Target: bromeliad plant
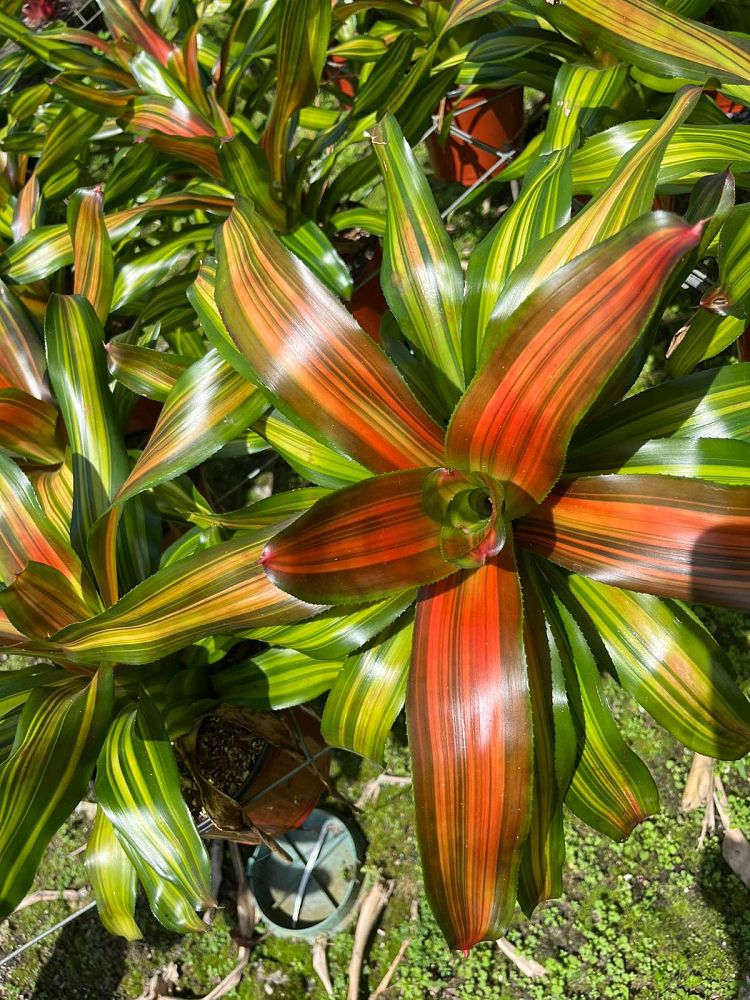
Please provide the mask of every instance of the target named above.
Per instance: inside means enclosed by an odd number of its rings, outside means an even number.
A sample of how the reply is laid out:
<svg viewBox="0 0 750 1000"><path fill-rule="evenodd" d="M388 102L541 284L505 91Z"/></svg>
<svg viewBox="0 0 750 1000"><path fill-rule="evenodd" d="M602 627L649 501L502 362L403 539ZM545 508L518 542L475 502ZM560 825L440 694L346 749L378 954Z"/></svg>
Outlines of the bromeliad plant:
<svg viewBox="0 0 750 1000"><path fill-rule="evenodd" d="M284 249L250 203L238 202L218 240L216 300L229 333L223 356L265 391L285 417L331 451L323 475L341 485L268 542L260 560L271 583L299 600L339 607L400 597L415 605L344 666L330 693L322 723L328 741L378 759L388 727L405 699L426 891L449 945L462 949L503 932L518 897L525 910L560 892L563 857L562 802L593 826L620 840L657 807L657 791L643 763L624 744L605 705L598 668L609 670L658 720L692 748L717 757L738 757L750 749L750 709L721 650L682 601L694 600L740 608L750 607L748 443L750 384L744 364L667 384L622 402L643 364L655 323L689 266L711 241L731 202L731 177L719 176L698 187L686 219L649 211L663 149L701 93L696 87L677 94L671 111L623 162L585 211L566 224L571 147L553 149L521 197L469 262L466 281L420 170L392 117L371 133L389 197L382 285L403 340L394 331L389 342L401 372L303 265ZM280 628L276 640L294 644L294 629Z"/></svg>

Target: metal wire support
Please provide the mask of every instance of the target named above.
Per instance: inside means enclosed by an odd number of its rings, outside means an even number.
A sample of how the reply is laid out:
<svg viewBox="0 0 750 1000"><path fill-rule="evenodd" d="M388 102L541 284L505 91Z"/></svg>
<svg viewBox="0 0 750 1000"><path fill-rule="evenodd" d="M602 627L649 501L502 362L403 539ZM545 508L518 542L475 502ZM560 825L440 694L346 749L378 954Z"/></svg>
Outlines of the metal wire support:
<svg viewBox="0 0 750 1000"><path fill-rule="evenodd" d="M19 956L28 949L56 931L73 921L96 906L96 899L92 901L80 908L52 926L39 934L0 959L0 968Z"/></svg>

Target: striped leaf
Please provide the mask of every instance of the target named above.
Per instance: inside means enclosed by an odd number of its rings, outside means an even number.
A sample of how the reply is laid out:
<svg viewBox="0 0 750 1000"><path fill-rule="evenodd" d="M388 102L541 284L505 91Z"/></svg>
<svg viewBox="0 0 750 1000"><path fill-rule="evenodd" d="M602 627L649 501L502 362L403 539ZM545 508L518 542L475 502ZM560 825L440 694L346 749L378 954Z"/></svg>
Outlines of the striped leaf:
<svg viewBox="0 0 750 1000"><path fill-rule="evenodd" d="M313 435L377 472L439 463L442 447L442 431L417 403L383 353L357 325L343 306L278 242L262 219L246 204L239 203L217 239L218 262L216 300L234 341L247 360L245 376L260 380L285 415Z"/></svg>
<svg viewBox="0 0 750 1000"><path fill-rule="evenodd" d="M534 802L519 875L518 897L524 912L530 915L539 903L562 895L562 873L565 856L563 805L578 757L577 737L568 701L563 665L553 636L549 632L544 613L543 581L538 576L528 556L520 563L524 606L524 639L532 714L534 745Z"/></svg>
<svg viewBox="0 0 750 1000"><path fill-rule="evenodd" d="M674 437L696 440L702 438L750 439L750 364L746 363L703 371L674 380L636 394L610 408L607 413L588 424L576 437L570 455L574 462L591 452L604 452L622 445L637 447L653 438Z"/></svg>
<svg viewBox="0 0 750 1000"><path fill-rule="evenodd" d="M426 178L418 164L393 115L387 114L369 133L382 172L387 204L387 222L381 271L381 284L387 301L403 333L431 368L436 389L443 401L446 413L450 414L465 384L461 355L461 315L463 292L463 275L458 255L446 231Z"/></svg>
<svg viewBox="0 0 750 1000"><path fill-rule="evenodd" d="M473 375L480 355L487 326L505 281L520 263L542 238L566 222L570 213L572 192L570 164L571 150L563 148L540 158L539 162L527 173L520 196L472 252L468 263L463 318L463 347L464 365L467 375Z"/></svg>
<svg viewBox="0 0 750 1000"><path fill-rule="evenodd" d="M118 488L127 476L128 462L124 442L119 432L109 389L104 347L104 332L91 304L80 295L72 296L53 295L48 304L45 320L45 330L50 377L71 444L74 482L74 501L71 537L78 553L86 560L88 534L94 523L108 507Z"/></svg>
<svg viewBox="0 0 750 1000"><path fill-rule="evenodd" d="M114 828L101 808L98 808L91 833L88 840L85 857L86 870L96 899L99 916L105 928L112 934L123 937L130 942L143 937L134 918L137 882L135 869L129 860L118 839Z"/></svg>
<svg viewBox="0 0 750 1000"><path fill-rule="evenodd" d="M600 46L623 59L660 76L682 77L704 83L715 77L724 83L750 84L750 44L733 35L689 19L653 0L615 0L605 5L593 0L565 0L564 4L550 4L534 0L531 6L549 21L574 38L586 38L589 45Z"/></svg>
<svg viewBox="0 0 750 1000"><path fill-rule="evenodd" d="M750 545L750 489L661 476L620 475L577 479L556 488L542 505L525 517L516 530L519 544L571 570L609 584L658 595L742 609L750 608L750 575L747 550Z"/></svg>
<svg viewBox="0 0 750 1000"><path fill-rule="evenodd" d="M120 35L140 48L149 53L163 65L168 66L174 47L163 38L144 16L135 0L98 0L99 5L110 28L115 36Z"/></svg>
<svg viewBox="0 0 750 1000"><path fill-rule="evenodd" d="M212 685L217 696L222 702L254 710L280 709L301 704L318 696L328 690L342 669L342 659L322 660L291 649L271 649L247 660L234 664L212 676Z"/></svg>
<svg viewBox="0 0 750 1000"><path fill-rule="evenodd" d="M521 590L510 544L477 570L461 570L459 575L421 590L417 608L407 702L407 716L416 809L417 829L428 900L449 946L467 951L476 941L500 937L510 920L515 902L517 872L530 817L532 786L532 738L528 683L523 645L523 616Z"/></svg>
<svg viewBox="0 0 750 1000"><path fill-rule="evenodd" d="M42 342L29 316L23 306L4 284L0 281L0 388L17 388L40 400L49 400L49 389L46 382L46 364Z"/></svg>
<svg viewBox="0 0 750 1000"><path fill-rule="evenodd" d="M51 688L40 687L31 694L22 711L12 752L0 769L0 916L8 917L28 890L51 838L85 793L111 717L113 702L112 668L102 666L89 682L79 679Z"/></svg>
<svg viewBox="0 0 750 1000"><path fill-rule="evenodd" d="M14 388L0 389L0 448L27 460L44 465L54 465L63 459L63 448L58 431L58 410L53 404L30 395L23 390Z"/></svg>
<svg viewBox="0 0 750 1000"><path fill-rule="evenodd" d="M71 587L61 572L53 567L42 563L30 561L7 588L0 592L0 605L14 626L25 636L44 639L73 623L87 619L96 611L100 610L92 597L88 599Z"/></svg>
<svg viewBox="0 0 750 1000"><path fill-rule="evenodd" d="M119 117L123 114L138 91L132 88L101 88L82 83L73 76L60 75L51 80L53 88L72 104L95 114L107 117Z"/></svg>
<svg viewBox="0 0 750 1000"><path fill-rule="evenodd" d="M232 632L268 624L285 624L309 617L322 609L301 602L274 587L260 566L260 558L268 535L243 535L159 570L144 582L136 586L103 614L68 628L54 637L55 644L71 658L85 662L94 662L111 657L123 663L147 663L180 649L205 636Z"/></svg>
<svg viewBox="0 0 750 1000"><path fill-rule="evenodd" d="M273 184L279 193L286 190L287 175L286 166L287 151L296 113L305 105L311 103L316 94L326 57L331 21L331 4L326 0L287 0L280 9L278 23L275 97L262 140L270 165Z"/></svg>
<svg viewBox="0 0 750 1000"><path fill-rule="evenodd" d="M14 670L3 670L0 674L0 717L4 717L22 707L33 690L42 687L49 686L58 682L67 684L71 676L61 669L48 663L38 663L33 665Z"/></svg>
<svg viewBox="0 0 750 1000"><path fill-rule="evenodd" d="M627 66L621 64L610 66L591 65L581 62L563 63L556 76L542 148L543 153L564 149L574 142L580 129L587 135L594 130L604 116L618 106L627 85Z"/></svg>
<svg viewBox="0 0 750 1000"><path fill-rule="evenodd" d="M100 126L102 121L101 117L85 109L63 105L45 133L44 142L35 170L37 178L44 187L44 182L52 177L55 171L75 158L83 146Z"/></svg>
<svg viewBox="0 0 750 1000"><path fill-rule="evenodd" d="M128 477L117 493L117 501L121 503L143 491L199 465L253 422L269 405L264 395L225 363L212 349L201 359L193 364L178 378L169 394L149 440Z"/></svg>
<svg viewBox="0 0 750 1000"><path fill-rule="evenodd" d="M270 541L263 554L264 569L273 583L303 600L337 604L370 601L447 576L458 567L445 560L441 544L441 524L426 511L423 493L430 474L428 470L412 471L379 476L340 490L323 499ZM465 534L464 553L475 547L473 540Z"/></svg>
<svg viewBox="0 0 750 1000"><path fill-rule="evenodd" d="M2 269L8 280L21 284L32 282L48 276L57 270L73 262L72 242L66 225L51 225L37 228L9 247L3 256ZM175 212L181 214L196 211L224 214L231 210L232 200L224 196L187 194L168 195L105 215L105 222L110 238L114 243L120 240L138 226L140 222L150 214Z"/></svg>
<svg viewBox="0 0 750 1000"><path fill-rule="evenodd" d="M104 223L103 208L103 194L101 188L78 189L68 202L68 224L73 245L74 267L74 294L82 296L88 300L101 323L105 323L109 313L112 300L114 277L114 265L110 238Z"/></svg>
<svg viewBox="0 0 750 1000"><path fill-rule="evenodd" d="M386 630L362 652L346 659L332 685L321 721L322 734L328 744L351 751L379 763L383 761L386 739L405 702L413 636L413 620L410 614L407 620L401 619Z"/></svg>
<svg viewBox="0 0 750 1000"><path fill-rule="evenodd" d="M579 742L579 755L565 802L573 813L594 829L616 841L624 841L637 825L648 816L658 811L659 801L657 788L646 766L623 740L607 704L595 658L577 622L557 595L550 594L545 601L545 612L550 634L563 668L569 703Z"/></svg>
<svg viewBox="0 0 750 1000"><path fill-rule="evenodd" d="M686 477L739 486L750 486L750 442L708 438L691 440L679 439L654 439L641 445L625 442L601 452L585 453L566 462L564 478L569 479L581 476L606 475L619 473Z"/></svg>
<svg viewBox="0 0 750 1000"><path fill-rule="evenodd" d="M189 227L172 238L164 240L158 247L140 252L123 261L118 257L111 307L113 311L121 309L162 283L172 276L185 270L202 244L210 240L213 234L213 228L209 226Z"/></svg>
<svg viewBox="0 0 750 1000"><path fill-rule="evenodd" d="M659 301L662 286L681 257L700 240L700 227L690 227L669 215L655 214L643 217L619 235L585 253L547 279L511 318L504 336L495 347L455 411L449 429L446 448L449 463L478 470L507 483L506 513L517 517L542 500L561 473L570 436L616 368L633 352Z"/></svg>
<svg viewBox="0 0 750 1000"><path fill-rule="evenodd" d="M177 354L128 343L113 337L106 345L108 370L113 377L136 394L162 402L167 398L176 381L190 366L189 359Z"/></svg>
<svg viewBox="0 0 750 1000"><path fill-rule="evenodd" d="M315 658L326 660L341 659L363 647L394 621L414 602L417 593L413 590L395 594L383 600L343 613L338 608L325 611L311 620L284 626L272 626L254 629L247 633L248 637L262 640L272 645L284 646L304 652Z"/></svg>
<svg viewBox="0 0 750 1000"><path fill-rule="evenodd" d="M657 182L659 186L674 185L687 186L705 176L732 168L744 186L743 176L750 166L750 126L738 124L712 125L683 125L676 129L667 146L659 168ZM575 194L595 194L608 179L620 160L650 132L656 123L650 120L638 120L616 126L590 138L573 156L573 186Z"/></svg>
<svg viewBox="0 0 750 1000"><path fill-rule="evenodd" d="M72 463L69 451L67 451L63 463L52 469L39 469L30 471L29 478L46 517L61 536L68 536L72 517L73 499L73 484Z"/></svg>
<svg viewBox="0 0 750 1000"><path fill-rule="evenodd" d="M622 231L645 213L650 211L655 194L660 165L669 149L670 139L694 107L701 93L700 88L683 88L675 97L669 110L662 120L653 124L628 151L618 149L617 155L611 159L603 188L565 227L543 240L507 283L491 318L488 342L505 335L505 324L514 311L539 284L577 256ZM575 169L579 156L577 151L573 156L573 188L578 193Z"/></svg>
<svg viewBox="0 0 750 1000"><path fill-rule="evenodd" d="M55 528L45 514L30 483L23 473L9 458L0 453L0 580L8 585L30 560L41 563L58 570L74 592L91 595L93 590L79 559L64 536Z"/></svg>
<svg viewBox="0 0 750 1000"><path fill-rule="evenodd" d="M443 34L456 27L472 19L487 15L500 8L505 0L454 0L447 19L442 30Z"/></svg>
<svg viewBox="0 0 750 1000"><path fill-rule="evenodd" d="M714 758L736 759L750 750L750 705L738 687L729 659L712 637L693 615L674 601L664 601L647 594L630 593L572 574L567 580L567 588L581 606L603 640L621 683L658 722L682 743L694 751Z"/></svg>
<svg viewBox="0 0 750 1000"><path fill-rule="evenodd" d="M253 427L294 470L305 479L324 487L335 488L352 484L368 477L368 471L357 462L329 448L293 424L277 410L272 410L255 421Z"/></svg>
<svg viewBox="0 0 750 1000"><path fill-rule="evenodd" d="M209 882L209 861L188 809L181 795L177 765L158 710L145 692L141 690L137 707L126 705L114 719L98 760L95 788L100 807L113 827L124 851L139 874L150 870L153 881L144 885L156 916L161 919L162 913L156 904L159 900L148 890L162 880L171 884L193 911L212 904Z"/></svg>

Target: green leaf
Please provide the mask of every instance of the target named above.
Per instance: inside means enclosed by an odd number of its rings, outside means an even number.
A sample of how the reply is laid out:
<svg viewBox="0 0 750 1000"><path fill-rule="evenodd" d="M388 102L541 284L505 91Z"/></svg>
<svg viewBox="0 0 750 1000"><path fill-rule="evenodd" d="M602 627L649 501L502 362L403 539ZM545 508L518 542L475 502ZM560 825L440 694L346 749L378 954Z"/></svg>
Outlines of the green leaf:
<svg viewBox="0 0 750 1000"><path fill-rule="evenodd" d="M305 479L324 487L336 488L360 481L368 477L370 472L357 462L332 450L294 425L279 410L272 410L255 421L253 427L295 471Z"/></svg>
<svg viewBox="0 0 750 1000"><path fill-rule="evenodd" d="M347 299L352 295L352 278L347 266L321 228L313 220L306 220L289 233L282 234L280 238L286 247L298 257L326 284L329 289L342 298Z"/></svg>
<svg viewBox="0 0 750 1000"><path fill-rule="evenodd" d="M383 761L386 739L405 702L413 635L413 619L410 614L407 620L400 619L382 633L362 652L346 659L331 688L322 718L322 734L328 744L346 749L379 763Z"/></svg>
<svg viewBox="0 0 750 1000"><path fill-rule="evenodd" d="M180 375L167 397L155 428L131 472L117 493L116 500L119 504L141 492L199 465L258 418L269 406L266 397L220 358L216 351L212 350Z"/></svg>
<svg viewBox="0 0 750 1000"><path fill-rule="evenodd" d="M569 703L576 729L579 746L579 754L565 803L576 815L590 826L614 840L621 841L626 839L639 822L659 810L658 792L650 773L638 756L627 746L619 732L607 704L595 659L579 625L556 593L543 596L545 614L552 639L563 667Z"/></svg>
<svg viewBox="0 0 750 1000"><path fill-rule="evenodd" d="M570 158L572 149L561 149L541 157L526 175L521 195L471 253L466 273L466 287L462 325L464 367L468 378L474 374L488 324L505 281L541 239L565 223L569 219L572 194Z"/></svg>
<svg viewBox="0 0 750 1000"><path fill-rule="evenodd" d="M92 306L100 322L104 324L108 316L112 300L114 277L114 264L110 238L103 218L103 196L101 188L78 189L68 202L68 224L73 245L74 267L74 294L84 296Z"/></svg>
<svg viewBox="0 0 750 1000"><path fill-rule="evenodd" d="M111 933L130 941L139 940L142 936L134 917L137 881L135 869L129 860L118 839L114 828L101 808L98 808L86 849L85 860L86 869L97 903L97 909L103 925Z"/></svg>
<svg viewBox="0 0 750 1000"><path fill-rule="evenodd" d="M286 174L285 165L288 144L295 114L301 107L312 102L317 90L325 61L331 22L331 5L329 0L287 0L281 7L277 40L276 89L274 100L263 138L263 144L268 156L274 187L279 193L286 188Z"/></svg>
<svg viewBox="0 0 750 1000"><path fill-rule="evenodd" d="M281 648L268 650L240 663L236 663L212 676L212 684L218 699L223 702L254 710L280 709L301 704L318 696L328 690L342 668L342 659L326 660L312 657L295 650Z"/></svg>
<svg viewBox="0 0 750 1000"><path fill-rule="evenodd" d="M490 320L487 338L487 351L495 339L503 336L504 324L524 299L543 281L566 264L589 249L620 232L651 209L659 168L671 137L693 108L701 93L700 88L685 88L676 95L668 113L645 134L634 148L626 152L619 150L608 171L606 186L566 226L543 239L531 254L512 275L504 287ZM575 168L581 150L573 154L574 188L577 192Z"/></svg>
<svg viewBox="0 0 750 1000"><path fill-rule="evenodd" d="M635 394L607 411L606 416L598 417L576 435L568 458L577 462L592 453L603 453L611 448L621 445L632 445L634 450L651 439L663 437L675 437L696 440L702 438L732 438L742 440L750 438L750 364L745 363L694 373Z"/></svg>
<svg viewBox="0 0 750 1000"><path fill-rule="evenodd" d="M563 666L554 638L550 633L545 619L543 590L546 584L535 571L531 560L525 557L520 563L524 608L524 642L529 683L534 739L534 797L529 834L525 846L519 874L519 901L525 913L530 915L539 902L562 895L565 846L563 819L563 805L578 757L577 738L568 700Z"/></svg>
<svg viewBox="0 0 750 1000"><path fill-rule="evenodd" d="M162 402L167 398L176 381L190 366L189 359L174 353L132 344L115 336L105 345L109 372L119 382L138 395Z"/></svg>
<svg viewBox="0 0 750 1000"><path fill-rule="evenodd" d="M268 624L284 624L310 617L323 608L303 603L275 588L269 581L260 564L260 557L270 532L243 535L159 570L142 583L137 585L103 614L67 628L52 638L54 643L70 657L83 662L93 662L110 657L124 663L149 663L208 635L223 634Z"/></svg>
<svg viewBox="0 0 750 1000"><path fill-rule="evenodd" d="M682 77L704 83L715 77L724 83L750 84L750 46L745 40L685 17L652 0L611 0L606 5L594 0L565 0L564 4L550 4L537 0L524 3L573 38L586 38L588 44L602 47L627 61L655 74Z"/></svg>
<svg viewBox="0 0 750 1000"><path fill-rule="evenodd" d="M371 131L371 138L383 175L388 211L381 272L381 282L386 299L403 332L418 353L433 369L436 386L449 415L464 385L461 355L461 315L463 292L463 275L457 252L448 236L426 179L401 131L395 118L389 113Z"/></svg>
<svg viewBox="0 0 750 1000"><path fill-rule="evenodd" d="M110 720L113 704L113 684L111 667L102 666L88 683L79 678L72 678L69 683L51 688L38 688L31 694L22 711L12 751L0 770L0 916L7 917L29 889L51 837L84 795Z"/></svg>
<svg viewBox="0 0 750 1000"><path fill-rule="evenodd" d="M576 478L582 475L604 475L624 473L665 475L694 478L732 485L750 485L750 442L716 438L680 439L665 439L648 441L642 444L623 442L601 451L587 452L575 456L567 462L563 478Z"/></svg>
<svg viewBox="0 0 750 1000"><path fill-rule="evenodd" d="M95 788L100 806L115 830L121 846L142 879L143 873L151 873L151 879L144 884L155 915L164 922L158 894L154 890L160 880L165 880L193 912L192 929L200 922L194 914L198 908L212 905L209 881L209 860L186 804L181 795L177 765L158 710L145 691L141 691L137 707L127 706L114 718L98 761ZM177 913L167 926L182 922Z"/></svg>
<svg viewBox="0 0 750 1000"><path fill-rule="evenodd" d="M721 759L738 759L750 750L750 705L737 686L729 659L698 620L676 602L617 589L586 578L571 575L567 579L567 588L581 606L602 638L614 665L620 682L657 721L682 743L698 753Z"/></svg>
<svg viewBox="0 0 750 1000"><path fill-rule="evenodd" d="M213 235L213 227L207 226L189 227L172 238L165 240L155 249L146 250L132 256L123 264L118 257L111 309L114 311L119 310L174 275L182 272L199 251L201 244L210 241Z"/></svg>
<svg viewBox="0 0 750 1000"><path fill-rule="evenodd" d="M414 602L417 593L412 590L397 594L385 599L342 614L338 608L325 611L311 620L296 624L253 629L247 633L248 637L262 640L270 644L293 648L306 653L310 656L325 660L343 658L364 646L394 621Z"/></svg>

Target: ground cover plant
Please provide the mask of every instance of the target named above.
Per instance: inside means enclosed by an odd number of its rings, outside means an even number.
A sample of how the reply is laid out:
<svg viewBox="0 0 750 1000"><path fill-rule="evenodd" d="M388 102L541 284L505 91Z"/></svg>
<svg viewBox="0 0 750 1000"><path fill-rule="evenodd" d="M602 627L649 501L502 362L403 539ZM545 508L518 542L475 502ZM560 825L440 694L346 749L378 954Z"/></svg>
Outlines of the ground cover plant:
<svg viewBox="0 0 750 1000"><path fill-rule="evenodd" d="M197 830L256 844L300 820L299 808L275 819L246 805L246 778L217 790L197 759L200 736L221 723L304 764L295 729L310 726L310 739L380 762L404 707L426 898L448 946L464 951L503 934L515 915L563 892L564 809L618 842L659 807L655 780L623 737L606 702L607 674L683 745L710 758L739 759L750 749L750 708L728 654L685 601L747 611L750 387L743 335L747 317L747 126L729 119L718 96L740 103L750 92L750 53L741 16L703 4L621 0L608 11L583 1L343 4L300 0L207 7L103 3L95 30L27 26L16 3L1 11L4 169L0 269L0 486L2 643L18 661L1 676L0 899L5 916L25 897L49 842L93 782L98 808L86 858L102 921L111 932L135 939L137 882L160 923L174 931L203 929L199 911L212 905L207 852ZM456 86L533 87L527 148L463 200L503 204L498 220L459 257L422 164L419 142L428 128L451 129L450 96ZM213 492L206 462L267 452L290 488L232 510ZM383 320L366 334L346 308L360 262L353 247L382 238ZM683 316L658 385L638 383L668 314ZM326 786L324 765L307 768L306 809ZM301 707L323 696L321 725ZM330 73L345 66L351 94Z"/></svg>

